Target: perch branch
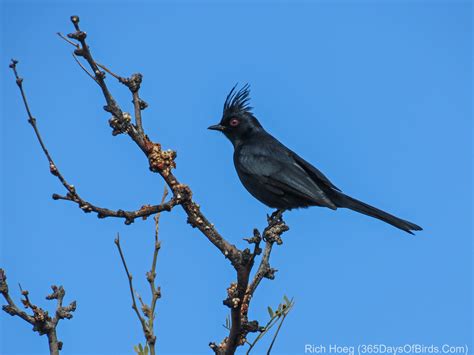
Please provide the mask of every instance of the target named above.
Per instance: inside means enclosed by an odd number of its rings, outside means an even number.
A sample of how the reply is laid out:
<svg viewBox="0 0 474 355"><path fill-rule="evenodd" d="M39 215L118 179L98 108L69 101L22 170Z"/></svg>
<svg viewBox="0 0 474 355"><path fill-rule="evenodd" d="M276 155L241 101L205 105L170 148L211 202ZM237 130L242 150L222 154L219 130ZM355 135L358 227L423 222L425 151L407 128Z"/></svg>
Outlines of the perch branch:
<svg viewBox="0 0 474 355"><path fill-rule="evenodd" d="M283 211L280 210L268 217L268 225L264 230L263 235L263 239L265 242L265 248L263 252L263 255L256 273L246 292L246 297L244 300L244 304L248 304L260 282L261 282L263 278L274 279L274 275L277 270L270 267L269 260L274 243L281 246L282 242L281 235L290 229L284 222L282 217Z"/></svg>
<svg viewBox="0 0 474 355"><path fill-rule="evenodd" d="M260 330L258 321L248 321L248 314L251 300L256 289L263 278L274 279L274 275L277 270L270 267L269 260L274 243L281 245L282 243L281 235L289 229L282 217L283 211L279 210L267 217L268 224L261 236L258 230L254 229L254 236L246 241L255 245L253 253L248 249L243 250L244 259L248 261L243 268L237 270L237 283L233 283L228 289L228 298L223 302L231 308L231 318L232 322L229 332L229 336L220 344L211 343L210 345L216 354L228 354L227 349L235 349L247 342L247 335L252 332L256 332ZM266 244L258 269L253 278L252 282L249 283L250 274L256 257L261 253L260 244L263 238Z"/></svg>

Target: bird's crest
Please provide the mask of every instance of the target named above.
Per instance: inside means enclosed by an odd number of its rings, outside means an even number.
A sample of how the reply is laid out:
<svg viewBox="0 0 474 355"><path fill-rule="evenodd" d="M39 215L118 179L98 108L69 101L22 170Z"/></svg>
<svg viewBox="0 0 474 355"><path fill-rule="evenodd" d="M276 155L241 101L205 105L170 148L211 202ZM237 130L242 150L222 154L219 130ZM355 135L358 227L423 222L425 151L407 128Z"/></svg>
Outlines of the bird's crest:
<svg viewBox="0 0 474 355"><path fill-rule="evenodd" d="M240 90L236 91L238 84L235 85L229 93L225 101L223 110L224 114L231 113L251 113L252 108L249 104L250 98L250 86L247 82Z"/></svg>

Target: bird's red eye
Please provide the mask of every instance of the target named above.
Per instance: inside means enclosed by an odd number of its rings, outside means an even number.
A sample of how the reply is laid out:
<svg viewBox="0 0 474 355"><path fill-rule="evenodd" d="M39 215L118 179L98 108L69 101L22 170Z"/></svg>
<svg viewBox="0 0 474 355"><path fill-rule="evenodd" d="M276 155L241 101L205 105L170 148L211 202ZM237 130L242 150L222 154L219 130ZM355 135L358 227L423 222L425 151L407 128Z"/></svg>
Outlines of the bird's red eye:
<svg viewBox="0 0 474 355"><path fill-rule="evenodd" d="M234 127L238 126L240 122L238 121L240 120L233 118L235 119L231 119L230 122L229 122L232 127Z"/></svg>

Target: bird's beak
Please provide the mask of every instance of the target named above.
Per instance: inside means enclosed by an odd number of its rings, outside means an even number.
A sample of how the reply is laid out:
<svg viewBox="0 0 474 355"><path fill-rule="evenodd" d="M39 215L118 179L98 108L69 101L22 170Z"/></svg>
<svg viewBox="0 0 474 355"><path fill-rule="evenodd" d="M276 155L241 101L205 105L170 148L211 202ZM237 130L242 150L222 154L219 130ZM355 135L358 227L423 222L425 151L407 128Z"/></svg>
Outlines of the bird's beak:
<svg viewBox="0 0 474 355"><path fill-rule="evenodd" d="M207 128L210 130L211 130L222 131L220 132L224 131L225 127L224 126L220 124L215 124L217 125L212 125Z"/></svg>

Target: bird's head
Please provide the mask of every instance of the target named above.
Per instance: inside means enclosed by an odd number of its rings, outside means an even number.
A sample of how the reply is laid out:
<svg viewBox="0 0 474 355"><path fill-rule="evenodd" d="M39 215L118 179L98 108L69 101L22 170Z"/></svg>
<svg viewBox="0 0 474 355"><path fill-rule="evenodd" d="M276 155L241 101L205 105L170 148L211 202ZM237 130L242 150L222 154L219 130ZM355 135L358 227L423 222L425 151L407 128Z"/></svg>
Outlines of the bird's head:
<svg viewBox="0 0 474 355"><path fill-rule="evenodd" d="M235 146L244 139L248 138L257 133L263 131L262 127L251 111L252 107L249 106L250 94L250 86L247 84L237 91L235 85L227 96L224 104L222 117L220 123L209 127L207 129L221 131L233 144Z"/></svg>

